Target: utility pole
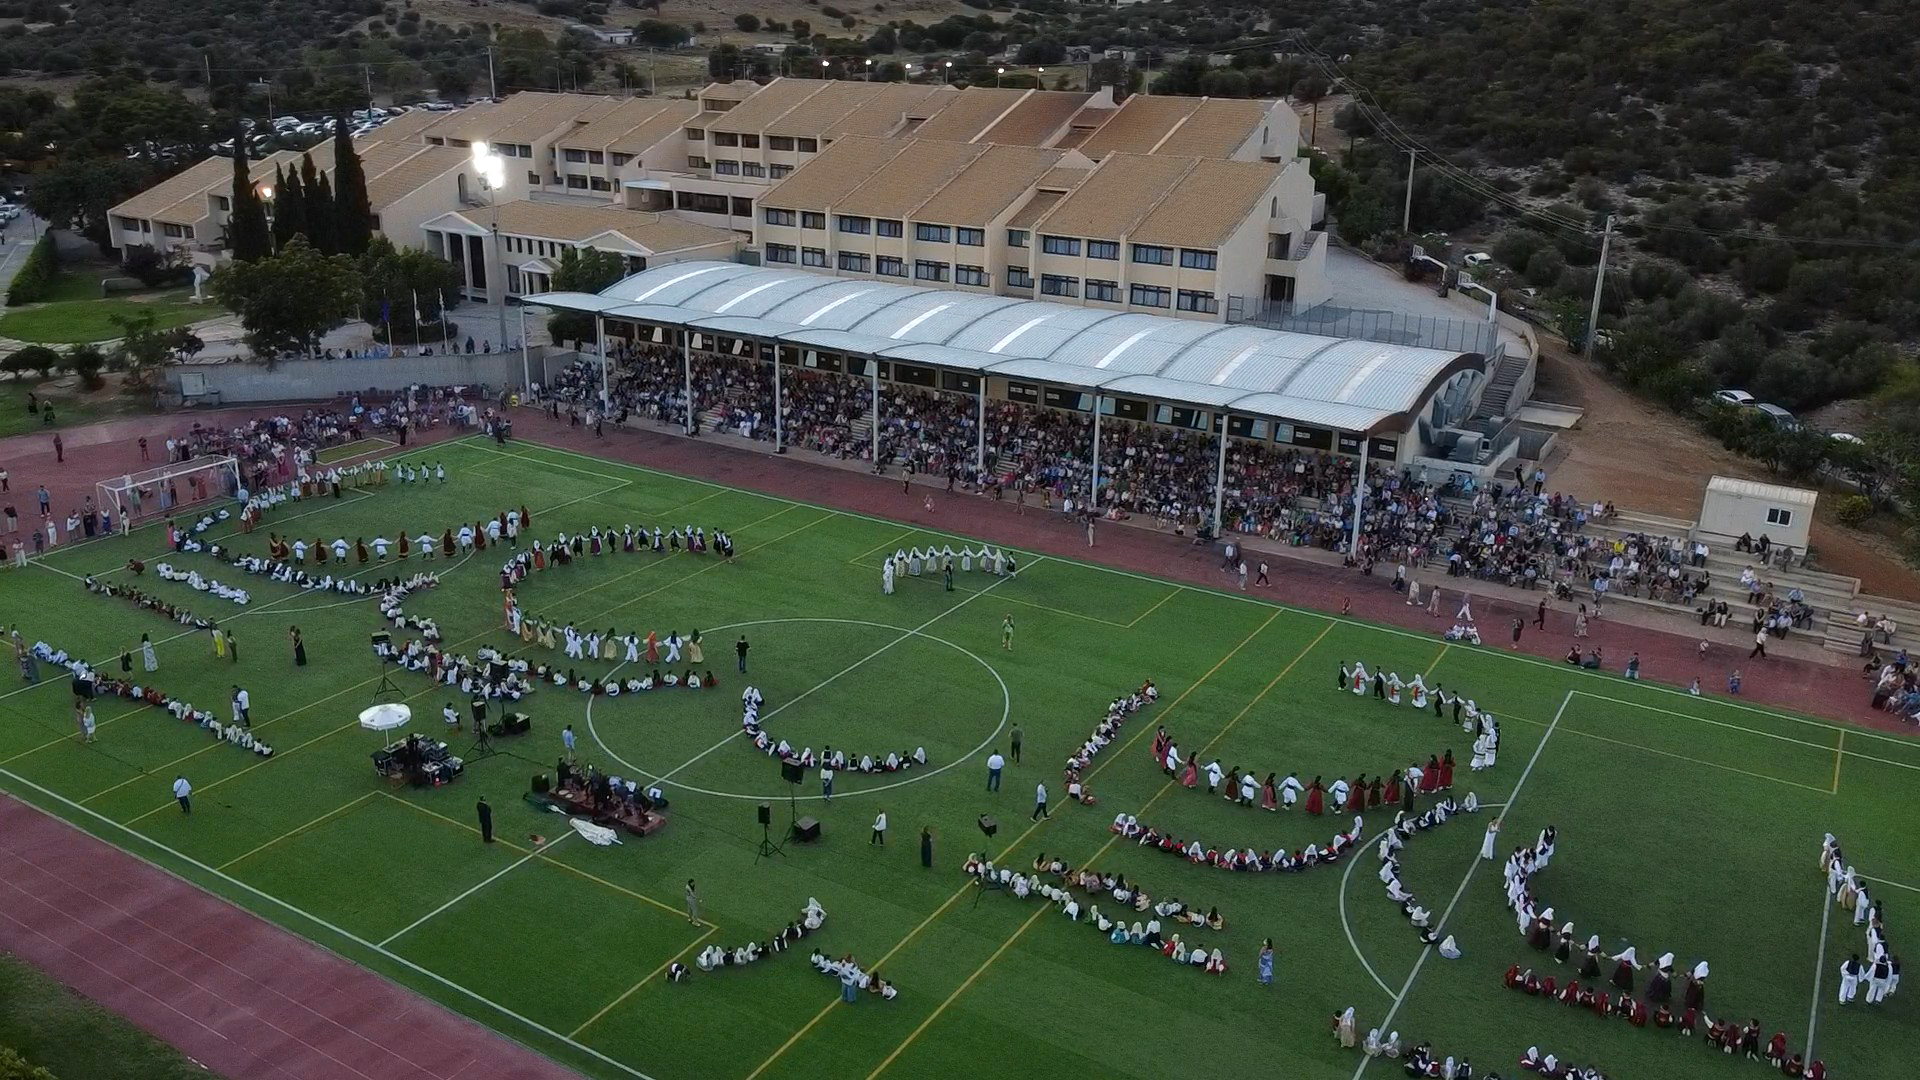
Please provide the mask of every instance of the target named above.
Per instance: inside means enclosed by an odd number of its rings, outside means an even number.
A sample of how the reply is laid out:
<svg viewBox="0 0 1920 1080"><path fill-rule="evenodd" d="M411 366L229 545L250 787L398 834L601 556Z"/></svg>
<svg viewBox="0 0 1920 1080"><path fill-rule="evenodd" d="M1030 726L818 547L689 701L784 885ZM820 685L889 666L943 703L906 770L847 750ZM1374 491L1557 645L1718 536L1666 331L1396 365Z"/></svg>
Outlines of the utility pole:
<svg viewBox="0 0 1920 1080"><path fill-rule="evenodd" d="M490 45L487 50L489 87L489 97L498 97L495 77L494 48Z"/></svg>
<svg viewBox="0 0 1920 1080"><path fill-rule="evenodd" d="M1596 278L1586 331L1585 352L1590 358L1597 336L1602 294L1610 246L1611 232L1614 225L1614 215L1608 214L1604 225L1602 246L1599 260L1596 270Z"/></svg>
<svg viewBox="0 0 1920 1080"><path fill-rule="evenodd" d="M363 73L366 95L366 105L370 111L374 106L373 92L371 88L371 70L370 65L363 65Z"/></svg>
<svg viewBox="0 0 1920 1080"><path fill-rule="evenodd" d="M649 47L648 96L654 96L657 92L656 68L657 64L657 54L656 49Z"/></svg>
<svg viewBox="0 0 1920 1080"><path fill-rule="evenodd" d="M1408 148L1409 160L1403 215L1403 233L1410 233L1411 209L1413 198L1414 171L1419 148Z"/></svg>
<svg viewBox="0 0 1920 1080"><path fill-rule="evenodd" d="M213 84L210 60L210 52L203 49L203 64L205 72L206 84L210 100L213 89Z"/></svg>

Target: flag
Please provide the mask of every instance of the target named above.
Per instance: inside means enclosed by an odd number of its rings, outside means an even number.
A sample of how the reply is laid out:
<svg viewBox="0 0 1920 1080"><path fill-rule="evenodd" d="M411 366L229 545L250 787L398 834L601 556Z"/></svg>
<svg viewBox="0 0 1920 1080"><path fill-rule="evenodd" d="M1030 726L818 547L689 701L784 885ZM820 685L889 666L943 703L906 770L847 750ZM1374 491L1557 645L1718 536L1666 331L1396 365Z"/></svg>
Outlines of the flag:
<svg viewBox="0 0 1920 1080"><path fill-rule="evenodd" d="M412 297L415 323L417 327L423 324L426 320L419 306L417 290L413 290Z"/></svg>
<svg viewBox="0 0 1920 1080"><path fill-rule="evenodd" d="M380 321L383 323L390 323L390 301L383 299L381 305L381 317Z"/></svg>

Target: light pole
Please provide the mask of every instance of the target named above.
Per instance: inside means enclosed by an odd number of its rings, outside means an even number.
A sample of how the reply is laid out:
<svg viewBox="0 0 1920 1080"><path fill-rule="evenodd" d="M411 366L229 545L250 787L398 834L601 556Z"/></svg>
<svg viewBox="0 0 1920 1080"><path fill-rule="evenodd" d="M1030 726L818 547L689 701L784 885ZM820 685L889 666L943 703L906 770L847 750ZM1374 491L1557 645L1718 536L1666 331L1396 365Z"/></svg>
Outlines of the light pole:
<svg viewBox="0 0 1920 1080"><path fill-rule="evenodd" d="M864 60L865 80L870 82L872 78L873 59L869 57Z"/></svg>
<svg viewBox="0 0 1920 1080"><path fill-rule="evenodd" d="M1006 69L1003 65L996 69L996 88L1000 88Z"/></svg>
<svg viewBox="0 0 1920 1080"><path fill-rule="evenodd" d="M826 59L821 60L822 75L822 79L825 80L830 78L829 70L830 66L830 61Z"/></svg>
<svg viewBox="0 0 1920 1080"><path fill-rule="evenodd" d="M256 185L256 191L263 204L263 209L269 229L270 251L277 255L277 237L273 229L274 213L273 209L275 192L273 187L269 184L262 183Z"/></svg>
<svg viewBox="0 0 1920 1080"><path fill-rule="evenodd" d="M487 192L488 203L492 209L491 235L493 252L492 259L498 269L500 289L498 296L499 341L503 352L507 346L507 329L506 306L507 302L506 271L500 243L498 191L504 187L505 169L504 157L491 151L485 140L472 143L472 163L481 182L482 190ZM493 292L489 281L489 296ZM446 314L442 312L443 327Z"/></svg>

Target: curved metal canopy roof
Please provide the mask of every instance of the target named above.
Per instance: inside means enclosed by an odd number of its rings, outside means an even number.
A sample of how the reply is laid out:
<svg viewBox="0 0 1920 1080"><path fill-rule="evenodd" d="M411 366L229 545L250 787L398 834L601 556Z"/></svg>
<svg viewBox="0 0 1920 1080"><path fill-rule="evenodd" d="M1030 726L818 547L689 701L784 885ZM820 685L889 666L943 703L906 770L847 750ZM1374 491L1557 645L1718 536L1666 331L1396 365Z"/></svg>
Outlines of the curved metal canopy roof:
<svg viewBox="0 0 1920 1080"><path fill-rule="evenodd" d="M1068 305L817 274L802 270L702 261L665 264L626 278L600 293L550 293L527 296L525 302L635 321L657 323L979 373L1024 378L1097 391L1270 416L1305 424L1369 433L1407 428L1410 418L1446 380L1463 371L1485 371L1482 355Z"/></svg>

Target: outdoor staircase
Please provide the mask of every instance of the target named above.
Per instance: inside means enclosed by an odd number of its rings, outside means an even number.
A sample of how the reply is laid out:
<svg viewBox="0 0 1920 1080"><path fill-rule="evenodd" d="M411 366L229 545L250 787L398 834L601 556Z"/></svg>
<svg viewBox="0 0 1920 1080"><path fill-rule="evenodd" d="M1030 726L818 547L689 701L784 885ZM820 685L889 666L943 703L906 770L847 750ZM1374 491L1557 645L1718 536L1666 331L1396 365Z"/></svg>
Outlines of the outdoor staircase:
<svg viewBox="0 0 1920 1080"><path fill-rule="evenodd" d="M1528 362L1525 357L1504 353L1486 388L1482 393L1476 410L1467 426L1483 432L1489 429L1485 423L1475 425L1470 421L1486 421L1505 416L1510 412L1513 392L1526 370Z"/></svg>

